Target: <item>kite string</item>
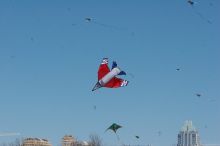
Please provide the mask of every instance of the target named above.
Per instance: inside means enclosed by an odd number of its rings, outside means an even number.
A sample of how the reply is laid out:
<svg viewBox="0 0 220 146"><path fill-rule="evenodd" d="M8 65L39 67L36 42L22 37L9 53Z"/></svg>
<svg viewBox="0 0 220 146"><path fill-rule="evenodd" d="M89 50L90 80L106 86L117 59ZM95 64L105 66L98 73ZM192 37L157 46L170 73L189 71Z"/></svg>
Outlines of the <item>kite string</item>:
<svg viewBox="0 0 220 146"><path fill-rule="evenodd" d="M118 141L120 142L120 139L118 134L116 133L115 133Z"/></svg>
<svg viewBox="0 0 220 146"><path fill-rule="evenodd" d="M93 19L93 23L104 27L113 29L118 30L123 30L125 29L112 25L110 25L98 22L94 20Z"/></svg>
<svg viewBox="0 0 220 146"><path fill-rule="evenodd" d="M210 24L212 24L212 22L208 19L206 18L199 12L192 6L192 8L195 14L199 16L199 17L205 21Z"/></svg>
<svg viewBox="0 0 220 146"><path fill-rule="evenodd" d="M128 73L128 74L130 77L135 78L134 74L133 74L129 72Z"/></svg>
<svg viewBox="0 0 220 146"><path fill-rule="evenodd" d="M116 133L115 132L118 142L119 146L123 145L122 146L124 145L122 141L120 139L119 135Z"/></svg>

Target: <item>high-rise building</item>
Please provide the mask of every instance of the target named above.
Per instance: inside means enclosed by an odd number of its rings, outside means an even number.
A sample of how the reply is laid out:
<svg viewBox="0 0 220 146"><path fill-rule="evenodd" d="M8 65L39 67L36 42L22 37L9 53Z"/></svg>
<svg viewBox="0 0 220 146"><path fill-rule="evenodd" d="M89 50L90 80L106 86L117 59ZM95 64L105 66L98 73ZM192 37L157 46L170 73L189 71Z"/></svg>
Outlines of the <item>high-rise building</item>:
<svg viewBox="0 0 220 146"><path fill-rule="evenodd" d="M185 121L185 123L181 130L180 131L178 135L178 142L177 146L201 146L200 143L199 136L198 132L192 124L192 121Z"/></svg>
<svg viewBox="0 0 220 146"><path fill-rule="evenodd" d="M52 146L49 142L49 141L45 139L35 138L28 138L24 139L21 146Z"/></svg>

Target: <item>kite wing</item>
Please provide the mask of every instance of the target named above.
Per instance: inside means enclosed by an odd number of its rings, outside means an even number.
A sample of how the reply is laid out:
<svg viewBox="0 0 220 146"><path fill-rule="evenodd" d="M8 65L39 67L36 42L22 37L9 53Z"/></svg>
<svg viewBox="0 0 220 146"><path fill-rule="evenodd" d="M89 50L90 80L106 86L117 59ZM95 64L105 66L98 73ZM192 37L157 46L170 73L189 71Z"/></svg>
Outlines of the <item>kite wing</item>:
<svg viewBox="0 0 220 146"><path fill-rule="evenodd" d="M128 81L126 80L121 79L116 77L112 78L104 87L112 88L116 88L126 86L128 85Z"/></svg>
<svg viewBox="0 0 220 146"><path fill-rule="evenodd" d="M108 66L108 58L103 58L103 59L99 67L98 72L98 80L102 79L106 74L110 72L110 70Z"/></svg>

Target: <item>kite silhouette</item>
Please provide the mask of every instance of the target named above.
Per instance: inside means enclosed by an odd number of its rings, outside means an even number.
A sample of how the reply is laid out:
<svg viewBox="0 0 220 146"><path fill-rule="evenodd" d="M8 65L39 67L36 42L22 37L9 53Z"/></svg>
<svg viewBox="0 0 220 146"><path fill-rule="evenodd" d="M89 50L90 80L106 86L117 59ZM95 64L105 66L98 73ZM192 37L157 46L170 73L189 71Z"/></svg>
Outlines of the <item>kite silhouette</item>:
<svg viewBox="0 0 220 146"><path fill-rule="evenodd" d="M199 97L203 96L199 93L196 93L197 98L198 97Z"/></svg>
<svg viewBox="0 0 220 146"><path fill-rule="evenodd" d="M106 131L111 130L116 134L118 141L120 139L118 135L117 134L117 130L123 127L115 123L114 123L106 129Z"/></svg>
<svg viewBox="0 0 220 146"><path fill-rule="evenodd" d="M191 5L194 5L194 2L191 0L186 1Z"/></svg>
<svg viewBox="0 0 220 146"><path fill-rule="evenodd" d="M136 140L137 139L141 138L139 136L135 136Z"/></svg>

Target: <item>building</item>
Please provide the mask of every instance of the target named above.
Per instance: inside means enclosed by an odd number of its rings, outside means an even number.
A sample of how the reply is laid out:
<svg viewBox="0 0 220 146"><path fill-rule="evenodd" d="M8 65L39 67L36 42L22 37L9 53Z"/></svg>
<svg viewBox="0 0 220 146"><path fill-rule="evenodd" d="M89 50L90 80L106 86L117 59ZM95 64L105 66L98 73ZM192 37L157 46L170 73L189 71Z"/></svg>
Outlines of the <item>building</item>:
<svg viewBox="0 0 220 146"><path fill-rule="evenodd" d="M192 121L186 121L184 125L180 131L178 135L178 142L177 146L201 146L200 143L199 136L198 132L192 124Z"/></svg>
<svg viewBox="0 0 220 146"><path fill-rule="evenodd" d="M85 141L81 141L83 142L78 141L71 135L65 135L62 139L62 143L61 141L62 145L63 146L89 146L89 144Z"/></svg>
<svg viewBox="0 0 220 146"><path fill-rule="evenodd" d="M63 146L74 146L75 142L76 144L76 139L71 135L65 135L62 139L62 143L61 141L62 145Z"/></svg>
<svg viewBox="0 0 220 146"><path fill-rule="evenodd" d="M24 139L21 145L22 146L52 146L49 142L49 141L45 139L33 138L27 138L25 139Z"/></svg>

